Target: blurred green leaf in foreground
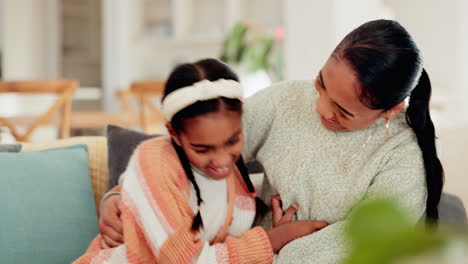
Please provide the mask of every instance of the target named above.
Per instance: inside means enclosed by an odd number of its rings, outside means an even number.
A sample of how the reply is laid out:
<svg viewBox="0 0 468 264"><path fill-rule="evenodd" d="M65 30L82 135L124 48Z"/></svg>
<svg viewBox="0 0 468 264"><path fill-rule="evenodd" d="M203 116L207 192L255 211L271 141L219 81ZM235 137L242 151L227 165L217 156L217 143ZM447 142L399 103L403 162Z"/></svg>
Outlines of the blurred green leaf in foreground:
<svg viewBox="0 0 468 264"><path fill-rule="evenodd" d="M360 205L352 214L347 229L350 245L350 254L344 262L344 264L389 264L418 263L457 264L468 263L468 250L467 235L463 232L441 228L436 231L435 228L427 228L421 224L414 226L403 210L402 210L393 202L385 200L378 200Z"/></svg>

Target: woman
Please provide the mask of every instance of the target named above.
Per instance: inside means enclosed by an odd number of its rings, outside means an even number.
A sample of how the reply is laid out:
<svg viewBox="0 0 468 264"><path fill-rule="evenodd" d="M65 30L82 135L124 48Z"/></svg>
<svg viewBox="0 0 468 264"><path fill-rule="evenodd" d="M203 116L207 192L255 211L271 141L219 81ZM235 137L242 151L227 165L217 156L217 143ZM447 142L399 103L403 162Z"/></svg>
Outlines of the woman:
<svg viewBox="0 0 468 264"><path fill-rule="evenodd" d="M274 254L290 241L312 233L326 226L326 222L310 221L289 221L298 206L292 207L289 214L275 219L275 226L266 230L261 227L251 228L255 217L266 211L266 206L258 196L250 179L241 154L244 143L241 115L242 111L243 90L236 76L226 64L213 59L205 59L192 64L188 63L178 66L170 75L166 83L162 104L163 113L168 121L166 125L171 135L148 140L139 145L132 157L124 174L125 181L122 188L122 215L124 230L123 239L126 244L110 249L101 249L103 237L99 236L94 240L88 252L74 263L266 263L271 263Z"/></svg>
<svg viewBox="0 0 468 264"><path fill-rule="evenodd" d="M430 79L423 67L420 51L407 31L396 21L378 20L365 23L350 33L340 42L316 77L315 82L291 81L280 83L266 89L246 100L243 119L246 138L244 153L244 158L258 160L265 168L265 190L262 196L265 200L277 193L281 196L283 206L289 206L295 202L301 205L296 215L298 220L319 219L331 224L315 233L293 241L284 247L275 258L275 263L339 263L347 252L343 229L348 215L359 202L382 197L395 198L412 214L415 223L425 212L428 220L435 223L438 218L438 205L443 184L443 170L436 153L434 127L429 112L429 102L431 91ZM117 203L119 197L115 197L104 206L111 211L112 205ZM106 213L105 219L109 219L113 213ZM405 107L407 97L410 105ZM268 216L264 222L269 223Z"/></svg>

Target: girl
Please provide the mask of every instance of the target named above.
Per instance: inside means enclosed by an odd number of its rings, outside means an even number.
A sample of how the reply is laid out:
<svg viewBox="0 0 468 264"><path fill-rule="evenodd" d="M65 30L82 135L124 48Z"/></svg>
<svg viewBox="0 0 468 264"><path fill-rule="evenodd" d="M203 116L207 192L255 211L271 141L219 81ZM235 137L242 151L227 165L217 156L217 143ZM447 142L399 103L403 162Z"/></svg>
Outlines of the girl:
<svg viewBox="0 0 468 264"><path fill-rule="evenodd" d="M279 206L275 209L279 216L275 220L274 227L268 230L258 227L251 229L256 213L262 214L266 209L265 204L258 198L241 156L244 142L241 119L242 105L242 89L235 74L224 64L216 60L210 59L177 67L168 78L162 102L163 113L168 121L167 126L170 136L148 140L140 145L134 153L124 174L124 183L122 189L122 213L124 244L113 249L101 250L101 236L96 238L85 255L75 263L193 263L271 263L274 254L290 241L325 227L326 223L318 221L289 221L296 210L293 206L284 215Z"/></svg>

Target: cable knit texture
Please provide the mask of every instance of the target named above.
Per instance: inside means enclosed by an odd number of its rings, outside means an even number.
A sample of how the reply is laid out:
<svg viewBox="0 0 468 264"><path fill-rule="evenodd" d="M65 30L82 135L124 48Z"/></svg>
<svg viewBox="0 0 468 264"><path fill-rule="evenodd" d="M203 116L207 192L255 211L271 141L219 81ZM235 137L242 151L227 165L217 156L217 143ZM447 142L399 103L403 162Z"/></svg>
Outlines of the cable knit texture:
<svg viewBox="0 0 468 264"><path fill-rule="evenodd" d="M424 212L427 193L425 182L425 174L422 156L415 134L405 121L404 110L390 121L390 135L386 138L384 119L380 120L370 127L361 131L334 132L324 128L316 111L316 102L318 95L312 81L287 81L272 86L248 98L245 103L244 120L244 128L246 136L245 158L249 160L257 160L264 165L266 175L264 184L263 199L268 202L271 195L279 193L283 201L283 207L287 208L294 202L298 202L300 207L297 213L297 220L323 220L329 222L329 226L311 235L295 240L284 247L275 258L275 263L310 263L331 264L340 263L347 251L344 229L347 216L358 203L364 200L386 197L395 198L410 212L416 222ZM271 223L271 214L263 220L263 226L268 227Z"/></svg>

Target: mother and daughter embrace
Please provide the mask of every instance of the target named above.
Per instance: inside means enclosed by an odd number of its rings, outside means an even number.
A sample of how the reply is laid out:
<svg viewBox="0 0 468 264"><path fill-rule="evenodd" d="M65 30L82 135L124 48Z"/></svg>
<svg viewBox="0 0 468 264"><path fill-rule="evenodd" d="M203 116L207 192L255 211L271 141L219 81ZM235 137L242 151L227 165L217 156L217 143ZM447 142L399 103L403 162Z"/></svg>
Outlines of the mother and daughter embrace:
<svg viewBox="0 0 468 264"><path fill-rule="evenodd" d="M178 66L168 77L162 101L162 111L167 120L169 135L148 140L138 146L120 180L124 183L115 187L102 203L100 234L93 240L87 252L74 263L339 263L345 255L347 247L343 229L349 213L360 202L382 197L396 199L413 217L415 223L425 214L427 221L436 223L443 182L443 170L436 153L434 127L429 114L430 82L422 63L420 51L407 31L395 21L377 20L362 25L350 33L341 41L317 75L315 81L288 81L276 84L244 100L237 75L225 64L212 58ZM256 160L264 166L265 177L259 193L249 177L244 161ZM409 106L404 105L409 96Z"/></svg>

